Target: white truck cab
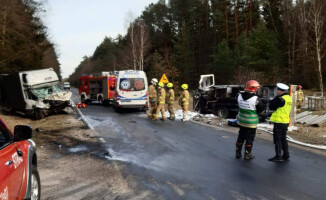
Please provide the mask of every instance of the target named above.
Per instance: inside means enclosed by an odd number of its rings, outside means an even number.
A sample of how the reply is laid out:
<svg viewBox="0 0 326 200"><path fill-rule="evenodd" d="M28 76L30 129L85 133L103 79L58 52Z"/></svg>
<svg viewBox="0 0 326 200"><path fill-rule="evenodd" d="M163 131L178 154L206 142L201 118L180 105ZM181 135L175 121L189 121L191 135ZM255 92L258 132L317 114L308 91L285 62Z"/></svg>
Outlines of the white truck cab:
<svg viewBox="0 0 326 200"><path fill-rule="evenodd" d="M47 69L44 69L27 71L23 71L16 73L8 75L3 75L0 82L1 96L1 103L9 110L11 110L34 117L35 119L39 119L43 118L47 115L52 113L56 113L62 110L67 107L71 106L71 100L70 100L72 93L67 91L62 90L59 84L59 79L55 71L51 68Z"/></svg>

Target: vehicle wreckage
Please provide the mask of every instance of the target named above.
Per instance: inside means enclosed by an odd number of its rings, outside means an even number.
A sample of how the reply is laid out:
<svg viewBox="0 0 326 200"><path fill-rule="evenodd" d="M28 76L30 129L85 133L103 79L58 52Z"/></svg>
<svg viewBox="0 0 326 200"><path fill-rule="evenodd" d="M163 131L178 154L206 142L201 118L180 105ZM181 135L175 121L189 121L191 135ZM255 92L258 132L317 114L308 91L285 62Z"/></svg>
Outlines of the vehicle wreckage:
<svg viewBox="0 0 326 200"><path fill-rule="evenodd" d="M194 91L193 102L194 102L193 106L194 111L197 111L202 114L212 113L213 114L223 118L235 118L238 112L238 105L236 97L239 92L244 91L245 85L215 85L215 79L214 74L208 74L206 75L201 75L198 90ZM266 108L263 112L259 114L261 122L271 115L272 111L269 110L268 106L268 102L276 96L277 92L277 86L263 86L259 88L257 93L258 95L266 106Z"/></svg>
<svg viewBox="0 0 326 200"><path fill-rule="evenodd" d="M65 91L60 88L58 76L52 68L48 68L50 69L45 69L28 71L24 71L8 75L0 74L0 103L4 106L7 111L13 111L30 116L34 117L36 119L42 119L47 115L59 112L63 110L67 107L71 107L72 103L71 99L72 93L68 91Z"/></svg>

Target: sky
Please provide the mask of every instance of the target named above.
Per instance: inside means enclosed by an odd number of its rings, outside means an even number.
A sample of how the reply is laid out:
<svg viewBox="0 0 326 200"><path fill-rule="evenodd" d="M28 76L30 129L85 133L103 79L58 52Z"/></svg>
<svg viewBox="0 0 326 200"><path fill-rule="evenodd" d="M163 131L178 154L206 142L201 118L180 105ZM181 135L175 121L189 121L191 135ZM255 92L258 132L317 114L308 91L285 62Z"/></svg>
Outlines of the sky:
<svg viewBox="0 0 326 200"><path fill-rule="evenodd" d="M143 10L151 3L156 3L158 0L47 0L45 7L46 11L44 18L45 23L48 28L49 39L55 44L56 51L59 57L59 62L61 65L62 77L67 78L79 64L84 56L91 56L95 50L96 47L103 41L105 37L110 37L115 38L118 34L125 35L130 19L140 16Z"/></svg>

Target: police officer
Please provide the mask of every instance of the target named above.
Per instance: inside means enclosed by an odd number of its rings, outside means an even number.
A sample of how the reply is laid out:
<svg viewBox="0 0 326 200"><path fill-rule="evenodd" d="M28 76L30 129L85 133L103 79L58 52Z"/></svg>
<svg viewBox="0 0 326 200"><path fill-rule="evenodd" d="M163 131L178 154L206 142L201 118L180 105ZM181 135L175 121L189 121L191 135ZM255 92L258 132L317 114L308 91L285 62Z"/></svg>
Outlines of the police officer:
<svg viewBox="0 0 326 200"><path fill-rule="evenodd" d="M264 105L261 101L256 94L258 89L260 85L257 81L253 80L247 81L246 87L244 92L239 93L237 97L237 101L239 106L238 117L238 124L240 128L236 144L236 158L241 158L242 147L245 141L245 151L244 160L250 160L255 157L251 154L254 139L256 134L257 125L259 122L259 118L258 114L264 110Z"/></svg>
<svg viewBox="0 0 326 200"><path fill-rule="evenodd" d="M181 87L184 90L181 93L181 94L179 98L179 104L181 105L183 112L183 117L182 121L189 121L188 112L189 96L190 96L188 91L187 88L188 90L188 85L186 84L182 84Z"/></svg>
<svg viewBox="0 0 326 200"><path fill-rule="evenodd" d="M274 99L270 101L269 106L270 109L275 111L271 115L270 121L274 123L273 134L273 139L275 146L275 156L267 160L277 162L281 162L284 160L288 160L289 158L288 143L286 139L287 130L289 123L290 119L290 115L292 104L292 98L288 95L289 86L286 85L282 83L277 83L277 95ZM283 151L283 156L282 153L282 149Z"/></svg>
<svg viewBox="0 0 326 200"><path fill-rule="evenodd" d="M155 117L156 113L156 109L157 105L156 100L157 96L157 92L155 87L156 87L158 80L155 78L154 77L151 81L151 84L148 89L149 99L150 108L148 112L148 118L152 118Z"/></svg>
<svg viewBox="0 0 326 200"><path fill-rule="evenodd" d="M165 103L165 99L166 93L164 87L164 83L160 82L158 83L157 94L158 94L157 99L157 103L156 114L153 118L153 120L157 120L160 112L161 112L162 117L161 120L165 120L165 107L164 109Z"/></svg>
<svg viewBox="0 0 326 200"><path fill-rule="evenodd" d="M170 114L170 117L167 119L174 120L175 118L174 107L173 109L175 94L173 88L173 83L169 83L167 84L168 92L166 96L166 102L168 105L168 110Z"/></svg>

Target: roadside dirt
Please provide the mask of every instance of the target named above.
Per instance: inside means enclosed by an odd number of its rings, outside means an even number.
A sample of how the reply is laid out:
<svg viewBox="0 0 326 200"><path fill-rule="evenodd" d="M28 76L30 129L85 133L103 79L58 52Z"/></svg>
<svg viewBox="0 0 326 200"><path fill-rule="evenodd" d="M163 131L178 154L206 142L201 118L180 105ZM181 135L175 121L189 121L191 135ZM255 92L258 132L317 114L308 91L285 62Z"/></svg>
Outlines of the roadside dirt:
<svg viewBox="0 0 326 200"><path fill-rule="evenodd" d="M317 127L307 126L299 124L296 124L297 127L299 127L299 130L295 131L289 132L289 136L293 137L292 138L302 142L304 142L312 144L322 145L326 145L326 127Z"/></svg>
<svg viewBox="0 0 326 200"><path fill-rule="evenodd" d="M15 125L20 124L25 124L33 126L33 139L36 143L38 159L38 168L41 179L42 199L124 199L157 199L151 192L143 190L134 180L132 176L123 175L124 165L115 161L109 161L104 157L109 154L103 150L96 133L86 128L83 122L79 121L74 113L68 114L62 114L50 116L42 120L36 121L15 115L6 115L0 111L0 117L8 126L12 130Z"/></svg>

